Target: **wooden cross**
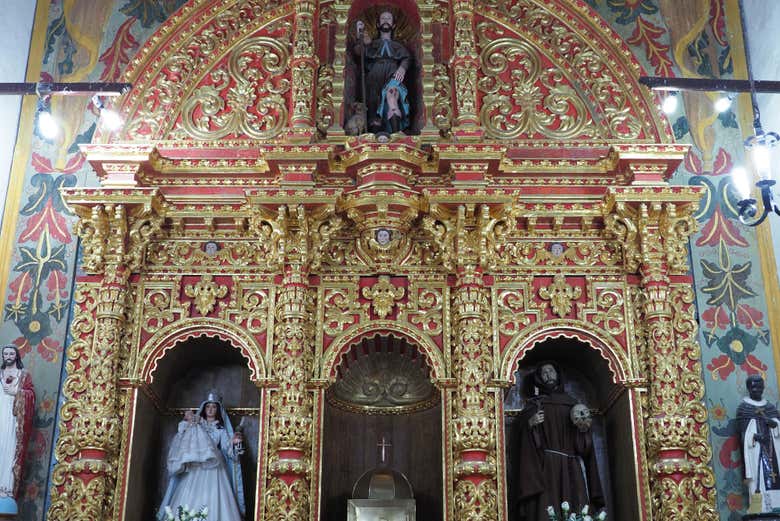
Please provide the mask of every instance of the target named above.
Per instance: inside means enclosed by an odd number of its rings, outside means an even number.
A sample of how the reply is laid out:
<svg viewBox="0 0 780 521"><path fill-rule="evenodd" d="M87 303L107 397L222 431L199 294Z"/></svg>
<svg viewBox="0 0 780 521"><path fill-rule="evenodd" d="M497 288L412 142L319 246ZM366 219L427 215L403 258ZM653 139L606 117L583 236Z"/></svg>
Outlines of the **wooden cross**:
<svg viewBox="0 0 780 521"><path fill-rule="evenodd" d="M381 440L377 445L377 446L381 448L381 463L384 464L386 463L386 448L388 448L392 446L389 442L386 441L384 435Z"/></svg>

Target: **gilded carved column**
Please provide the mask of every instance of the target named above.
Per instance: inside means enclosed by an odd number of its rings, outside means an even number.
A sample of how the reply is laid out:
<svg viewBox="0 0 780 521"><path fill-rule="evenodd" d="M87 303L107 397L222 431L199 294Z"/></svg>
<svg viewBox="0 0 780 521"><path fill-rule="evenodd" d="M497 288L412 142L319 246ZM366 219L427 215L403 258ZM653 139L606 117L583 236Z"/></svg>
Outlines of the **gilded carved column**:
<svg viewBox="0 0 780 521"><path fill-rule="evenodd" d="M282 282L276 303L272 371L278 387L270 392L270 414L268 456L269 475L265 490L265 519L274 520L307 521L312 507L310 494L313 409L313 399L306 386L312 375L314 332L315 324L313 296L309 288L309 271L318 269L322 250L342 225L341 219L333 215L332 208L323 208L316 212L308 212L300 205L291 209L281 205L275 215L261 210L256 217L250 220L250 225L263 241L271 245L275 260L282 274Z"/></svg>
<svg viewBox="0 0 780 521"><path fill-rule="evenodd" d="M491 394L486 389L492 373L490 310L489 292L484 286L481 272L473 265L459 267L458 278L452 301L454 338L453 347L453 370L457 385L453 407L454 452L456 459L454 474L455 478L455 517L460 521L498 519L496 471L496 445L494 425L496 421Z"/></svg>
<svg viewBox="0 0 780 521"><path fill-rule="evenodd" d="M317 5L316 0L295 0L294 5L295 10L293 54L290 64L292 75L292 100L290 128L290 137L295 140L309 141L314 134L314 100L315 76L319 61L315 53L313 24L313 20Z"/></svg>
<svg viewBox="0 0 780 521"><path fill-rule="evenodd" d="M310 474L312 423L312 398L306 387L306 383L311 374L314 327L311 298L306 270L290 266L284 278L276 307L275 343L272 366L274 376L279 382L279 388L271 393L271 415L269 445L269 461L270 479L265 493L266 505L266 519L303 521L309 519L310 499Z"/></svg>
<svg viewBox="0 0 780 521"><path fill-rule="evenodd" d="M454 49L453 56L450 61L450 66L455 87L455 104L456 112L454 134L463 138L469 138L478 139L483 134L479 124L479 111L477 95L478 71L480 64L474 31L474 0L455 0L453 4L454 24Z"/></svg>
<svg viewBox="0 0 780 521"><path fill-rule="evenodd" d="M687 240L696 228L692 214L696 209L700 195L696 189L688 187L655 188L615 189L608 195L606 221L608 232L624 245L624 257L627 273L640 273L647 364L645 371L649 386L645 422L654 519L681 521L690 519L715 520L719 518L715 506L714 476L709 464L712 455L708 440L707 413L703 403L704 391L700 365L701 353L697 340L693 290L687 253Z"/></svg>
<svg viewBox="0 0 780 521"><path fill-rule="evenodd" d="M423 226L436 244L444 266L456 274L457 280L452 299L453 325L453 372L457 384L452 407L453 427L452 446L455 459L454 478L454 495L455 519L477 521L498 519L499 504L496 470L496 426L501 419L496 417L495 396L487 387L493 376L492 357L492 338L490 293L486 287L483 274L484 270L493 268L495 255L503 243L503 234L497 231L506 229L507 219L513 216L503 208L493 211L486 205L477 208L473 205L459 206L454 213L433 203L430 215L423 218Z"/></svg>
<svg viewBox="0 0 780 521"><path fill-rule="evenodd" d="M68 375L63 387L64 402L60 412L60 433L55 450L56 463L52 479L52 500L47 519L58 520L90 520L111 518L122 419L117 386L122 331L125 319L129 274L141 264L148 241L160 228L163 219L158 214L159 207L153 195L142 204L101 203L102 195L94 192L97 198L83 197L75 191L65 197L81 218L76 229L82 240L83 270L100 276L99 282L80 282L74 294L77 310L71 331L73 339L68 349L66 366Z"/></svg>

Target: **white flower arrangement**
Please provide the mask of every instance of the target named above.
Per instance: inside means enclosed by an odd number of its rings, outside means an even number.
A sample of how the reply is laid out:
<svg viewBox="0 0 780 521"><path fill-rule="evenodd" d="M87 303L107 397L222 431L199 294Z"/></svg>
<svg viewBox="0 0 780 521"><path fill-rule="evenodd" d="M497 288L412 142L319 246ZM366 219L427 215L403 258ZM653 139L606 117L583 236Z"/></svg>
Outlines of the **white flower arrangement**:
<svg viewBox="0 0 780 521"><path fill-rule="evenodd" d="M547 513L550 521L604 521L607 517L606 511L602 511L595 516L589 515L589 506L585 505L580 512L571 511L571 507L567 501L561 502L561 513L560 517L553 506L547 506Z"/></svg>
<svg viewBox="0 0 780 521"><path fill-rule="evenodd" d="M208 517L208 507L204 506L197 510L192 509L187 505L177 507L175 514L170 506L166 506L164 512L164 521L206 521Z"/></svg>

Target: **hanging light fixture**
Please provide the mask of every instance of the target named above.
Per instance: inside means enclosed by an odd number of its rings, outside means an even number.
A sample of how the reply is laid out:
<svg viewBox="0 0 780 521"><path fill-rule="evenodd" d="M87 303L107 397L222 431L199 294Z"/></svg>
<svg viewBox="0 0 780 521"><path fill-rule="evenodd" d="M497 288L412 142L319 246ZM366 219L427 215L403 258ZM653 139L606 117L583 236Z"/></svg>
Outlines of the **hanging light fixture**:
<svg viewBox="0 0 780 521"><path fill-rule="evenodd" d="M734 168L732 172L732 186L740 199L737 205L740 222L750 226L756 226L762 223L771 211L780 215L780 208L774 204L773 186L777 183L772 178L772 152L780 140L780 135L775 132L765 132L761 124L760 113L756 97L757 93L767 93L780 94L780 81L754 80L749 50L748 35L746 30L743 0L738 0L748 76L748 80L709 78L640 77L638 82L656 91L667 91L662 108L666 111L666 103L679 91L719 92L721 96L716 100L714 108L719 112L724 112L729 109L736 92L750 92L754 117L754 134L745 140L744 145L749 155L758 180L755 184L760 194L760 202L751 197L751 178L747 170L740 167Z"/></svg>
<svg viewBox="0 0 780 521"><path fill-rule="evenodd" d="M749 184L747 173L744 169L732 171L732 178L736 189L742 199L737 203L740 222L749 226L756 226L760 224L766 219L771 211L780 216L780 211L773 201L773 186L777 183L772 178L772 152L780 140L778 133L764 131L761 121L752 69L747 32L744 28L745 18L743 5L741 0L739 6L741 21L743 28L743 36L752 108L754 115L753 127L754 133L744 141L744 146L749 155L758 180L756 184L761 198L761 207L760 216L758 201L744 192L744 186Z"/></svg>

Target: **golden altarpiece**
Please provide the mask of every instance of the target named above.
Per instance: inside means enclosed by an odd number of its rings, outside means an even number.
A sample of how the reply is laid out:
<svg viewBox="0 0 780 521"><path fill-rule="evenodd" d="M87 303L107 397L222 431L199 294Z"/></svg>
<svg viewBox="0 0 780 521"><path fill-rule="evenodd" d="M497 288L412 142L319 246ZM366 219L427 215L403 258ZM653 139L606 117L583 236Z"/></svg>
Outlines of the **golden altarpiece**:
<svg viewBox="0 0 780 521"><path fill-rule="evenodd" d="M157 366L191 338L217 339L239 351L259 396L257 456L252 520L321 520L323 477L324 414L327 390L338 380L345 353L368 337L391 337L414 347L425 360L440 409L442 517L447 520L507 520L504 397L527 353L549 339L569 339L603 365L604 411L612 440L613 520L716 520L694 301L687 249L700 193L696 187L671 186L667 181L686 153L637 81L641 69L621 41L584 2L540 0L404 0L385 3L400 17L415 59L417 109L412 130L381 143L374 135L346 136L350 29L374 5L361 0L222 0L186 5L153 36L129 66L126 77L135 86L120 101L127 124L119 134L99 137L84 149L100 180L100 187L65 189L65 198L77 217L81 249L48 520L138 519L137 445Z"/></svg>

